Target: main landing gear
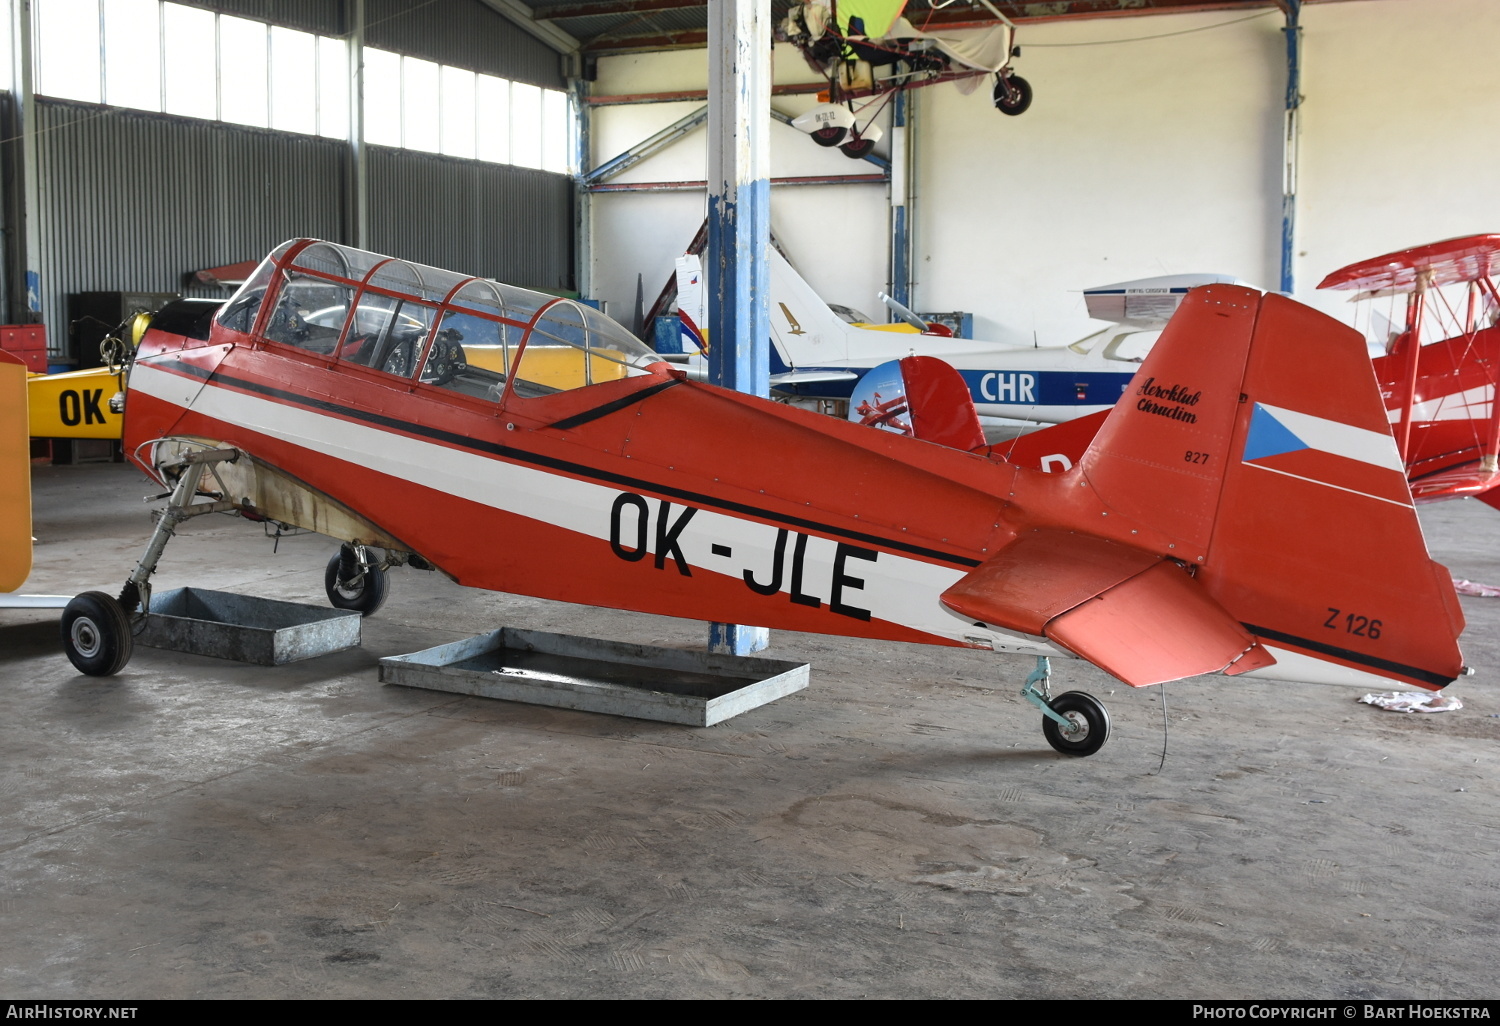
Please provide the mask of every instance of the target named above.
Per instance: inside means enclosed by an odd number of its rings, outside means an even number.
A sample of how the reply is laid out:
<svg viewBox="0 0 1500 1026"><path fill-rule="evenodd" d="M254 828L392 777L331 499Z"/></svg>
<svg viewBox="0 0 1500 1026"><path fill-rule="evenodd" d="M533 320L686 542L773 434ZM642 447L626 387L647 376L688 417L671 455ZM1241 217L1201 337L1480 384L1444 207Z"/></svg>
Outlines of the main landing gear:
<svg viewBox="0 0 1500 1026"><path fill-rule="evenodd" d="M111 676L124 667L133 653L133 636L150 605L150 577L177 525L190 517L236 509L218 493L210 494L211 503L194 502L203 473L217 463L232 463L241 456L235 448L194 451L162 465L163 472L179 472L166 509L160 513L145 552L117 599L101 592L85 592L75 597L65 608L61 622L62 643L67 657L80 672L92 676Z"/></svg>
<svg viewBox="0 0 1500 1026"><path fill-rule="evenodd" d="M363 616L370 616L383 604L389 591L385 567L373 559L367 547L346 544L330 559L325 571L325 589L330 602L336 608L357 611Z"/></svg>
<svg viewBox="0 0 1500 1026"><path fill-rule="evenodd" d="M1039 655L1035 670L1029 675L1021 692L1022 697L1038 707L1043 714L1043 733L1049 744L1061 754L1081 757L1091 755L1099 750L1107 740L1110 724L1106 707L1091 695L1077 691L1065 693L1054 698L1050 696L1050 659Z"/></svg>

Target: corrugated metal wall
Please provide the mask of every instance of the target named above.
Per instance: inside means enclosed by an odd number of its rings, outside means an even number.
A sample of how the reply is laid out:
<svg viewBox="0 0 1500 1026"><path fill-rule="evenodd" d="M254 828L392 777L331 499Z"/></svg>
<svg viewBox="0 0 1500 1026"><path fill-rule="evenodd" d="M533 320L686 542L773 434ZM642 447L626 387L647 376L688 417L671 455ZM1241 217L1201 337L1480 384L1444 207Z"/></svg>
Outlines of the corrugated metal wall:
<svg viewBox="0 0 1500 1026"><path fill-rule="evenodd" d="M539 171L381 147L370 148L368 184L373 249L449 269L491 277L507 283L549 290L572 289L573 184L568 177Z"/></svg>
<svg viewBox="0 0 1500 1026"><path fill-rule="evenodd" d="M402 0L366 0L366 43L375 47L555 89L566 88L559 53L476 0L436 0L432 4L413 3Z"/></svg>
<svg viewBox="0 0 1500 1026"><path fill-rule="evenodd" d="M55 101L37 102L43 315L52 345L60 351L67 338L66 295L82 291L181 291L184 272L261 257L283 239L307 235L334 238L342 236L343 142Z"/></svg>
<svg viewBox="0 0 1500 1026"><path fill-rule="evenodd" d="M67 341L67 295L84 291L179 291L185 272L259 257L288 237L311 236L347 242L343 210L346 146L340 141L44 99L38 102L42 304L51 342L60 355ZM372 146L369 158L370 249L521 285L553 290L572 289L572 182L568 177L533 170Z"/></svg>

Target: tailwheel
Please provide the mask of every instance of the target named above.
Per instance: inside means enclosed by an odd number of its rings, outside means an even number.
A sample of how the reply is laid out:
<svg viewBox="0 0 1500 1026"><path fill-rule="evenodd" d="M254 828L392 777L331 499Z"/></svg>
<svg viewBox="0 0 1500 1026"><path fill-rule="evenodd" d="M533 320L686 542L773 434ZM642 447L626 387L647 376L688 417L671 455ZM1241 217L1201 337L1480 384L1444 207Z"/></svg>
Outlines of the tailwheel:
<svg viewBox="0 0 1500 1026"><path fill-rule="evenodd" d="M336 608L358 611L363 616L368 616L378 610L387 597L388 583L384 570L369 564L362 547L357 547L345 544L330 560L325 571L325 589L331 604Z"/></svg>
<svg viewBox="0 0 1500 1026"><path fill-rule="evenodd" d="M1043 717L1043 733L1049 744L1060 753L1080 757L1095 754L1107 740L1110 724L1106 707L1091 695L1083 692L1067 692L1050 701L1051 710L1069 723L1066 727L1047 715Z"/></svg>
<svg viewBox="0 0 1500 1026"><path fill-rule="evenodd" d="M1029 674L1021 691L1021 696L1036 707L1043 715L1043 733L1049 744L1059 753L1080 757L1094 754L1104 745L1109 733L1109 717L1104 705L1092 696L1082 692L1068 692L1053 698L1050 693L1050 658L1039 655L1034 670Z"/></svg>
<svg viewBox="0 0 1500 1026"><path fill-rule="evenodd" d="M119 602L105 593L93 591L78 594L65 607L61 621L61 638L67 657L80 672L92 676L112 676L125 666L133 653L133 639L129 616Z"/></svg>

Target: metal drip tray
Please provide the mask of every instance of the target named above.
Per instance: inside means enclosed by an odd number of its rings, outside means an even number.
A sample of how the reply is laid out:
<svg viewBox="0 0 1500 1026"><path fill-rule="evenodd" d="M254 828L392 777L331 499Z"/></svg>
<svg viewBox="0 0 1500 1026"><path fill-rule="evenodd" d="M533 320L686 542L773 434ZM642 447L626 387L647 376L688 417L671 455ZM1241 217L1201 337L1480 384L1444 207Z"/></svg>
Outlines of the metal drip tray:
<svg viewBox="0 0 1500 1026"><path fill-rule="evenodd" d="M503 627L487 634L405 655L380 659L380 680L387 683L535 704L697 726L709 726L807 687L809 665L786 661L686 651Z"/></svg>
<svg viewBox="0 0 1500 1026"><path fill-rule="evenodd" d="M137 645L266 665L280 665L358 646L361 640L361 616L356 612L193 588L179 588L153 596L145 628L135 639Z"/></svg>

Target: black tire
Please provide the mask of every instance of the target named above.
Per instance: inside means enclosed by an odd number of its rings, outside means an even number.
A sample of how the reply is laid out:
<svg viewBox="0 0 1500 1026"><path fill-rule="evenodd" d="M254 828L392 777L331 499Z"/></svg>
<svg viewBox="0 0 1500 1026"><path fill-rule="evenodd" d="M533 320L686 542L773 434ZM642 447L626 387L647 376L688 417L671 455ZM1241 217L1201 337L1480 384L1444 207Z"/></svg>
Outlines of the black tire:
<svg viewBox="0 0 1500 1026"><path fill-rule="evenodd" d="M1006 115L1015 116L1025 112L1032 102L1032 90L1028 82L1019 76L1010 75L1008 81L1014 92L1014 96L1009 95L1006 86L1007 79L998 77L993 92L993 103L998 110Z"/></svg>
<svg viewBox="0 0 1500 1026"><path fill-rule="evenodd" d="M353 583L340 579L340 569L345 557L342 550L330 559L325 571L325 588L330 604L336 608L356 611L367 617L377 611L385 601L388 591L388 582L384 571L371 569L356 577ZM357 569L358 565L351 553L350 561Z"/></svg>
<svg viewBox="0 0 1500 1026"><path fill-rule="evenodd" d="M810 133L814 141L820 145L826 147L836 146L843 142L848 133L848 129L841 127L829 126Z"/></svg>
<svg viewBox="0 0 1500 1026"><path fill-rule="evenodd" d="M1102 747L1108 737L1110 722L1106 707L1092 696L1083 692L1068 692L1052 700L1050 704L1054 711L1080 725L1083 729L1080 734L1069 735L1050 717L1043 716L1043 733L1049 744L1061 754L1079 757L1092 755Z"/></svg>
<svg viewBox="0 0 1500 1026"><path fill-rule="evenodd" d="M875 144L873 140L857 138L840 146L840 150L847 156L853 159L862 159L872 151Z"/></svg>
<svg viewBox="0 0 1500 1026"><path fill-rule="evenodd" d="M113 676L128 663L133 651L133 639L129 616L114 598L102 592L90 591L75 596L64 609L61 621L61 638L65 653L76 668L87 676Z"/></svg>

